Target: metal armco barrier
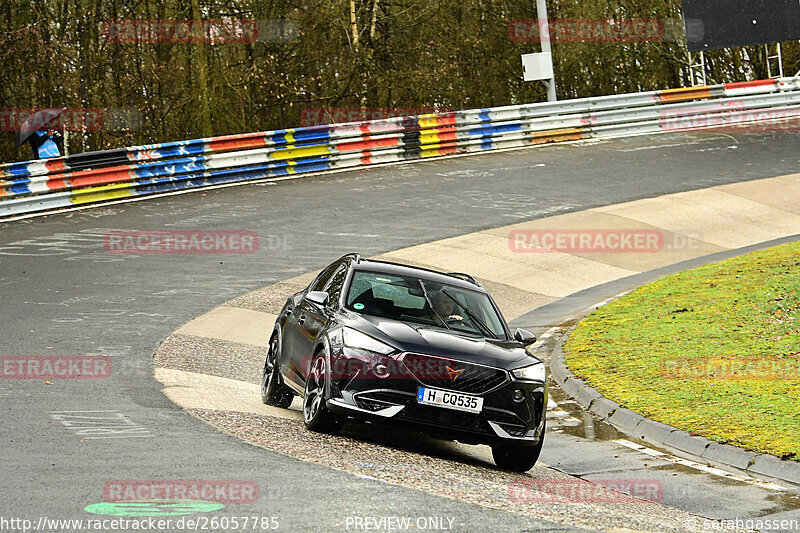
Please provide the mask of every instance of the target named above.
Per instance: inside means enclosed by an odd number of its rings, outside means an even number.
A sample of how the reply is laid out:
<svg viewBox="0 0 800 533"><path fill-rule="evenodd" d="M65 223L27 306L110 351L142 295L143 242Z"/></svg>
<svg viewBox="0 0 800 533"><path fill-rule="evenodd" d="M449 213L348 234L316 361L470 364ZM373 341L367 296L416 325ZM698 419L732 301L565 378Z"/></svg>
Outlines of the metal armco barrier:
<svg viewBox="0 0 800 533"><path fill-rule="evenodd" d="M402 117L191 140L84 153L56 159L30 161L0 165L0 217L4 217L172 191L288 175L491 150L524 147L544 143L723 126L742 122L763 121L800 117L800 78L774 79L493 108Z"/></svg>

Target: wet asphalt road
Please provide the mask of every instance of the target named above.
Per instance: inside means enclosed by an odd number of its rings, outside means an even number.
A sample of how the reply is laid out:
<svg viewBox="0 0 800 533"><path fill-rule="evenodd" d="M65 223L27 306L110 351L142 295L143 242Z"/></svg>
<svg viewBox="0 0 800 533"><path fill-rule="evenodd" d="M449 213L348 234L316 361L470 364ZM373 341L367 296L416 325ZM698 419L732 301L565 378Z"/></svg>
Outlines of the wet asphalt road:
<svg viewBox="0 0 800 533"><path fill-rule="evenodd" d="M260 501L228 512L278 517L281 531L343 531L346 517L396 515L399 501L406 516L454 516L457 531L560 529L554 525L364 479L255 448L214 430L177 409L160 393L160 385L152 377L151 356L161 339L187 321L237 295L320 267L349 250L371 255L419 243L554 214L709 186L799 172L798 133L730 133L695 132L542 148L381 168L277 183L229 188L0 224L0 321L2 325L2 355L110 355L114 369L111 379L70 381L2 380L1 407L3 418L0 500L4 517L86 518L83 507L103 500L103 484L114 479L253 479L260 485ZM103 250L103 236L112 229L153 230L242 230L258 232L261 248L253 255L111 255ZM128 418L136 429L118 438L86 439L60 417L66 411L101 411ZM749 488L738 491L743 513L785 512L793 503L753 498ZM570 445L543 455L544 462L575 471L574 449L582 446L579 434ZM607 458L602 443L583 452L584 475L604 471ZM690 492L684 499L686 509L696 504ZM709 514L725 507L726 495Z"/></svg>

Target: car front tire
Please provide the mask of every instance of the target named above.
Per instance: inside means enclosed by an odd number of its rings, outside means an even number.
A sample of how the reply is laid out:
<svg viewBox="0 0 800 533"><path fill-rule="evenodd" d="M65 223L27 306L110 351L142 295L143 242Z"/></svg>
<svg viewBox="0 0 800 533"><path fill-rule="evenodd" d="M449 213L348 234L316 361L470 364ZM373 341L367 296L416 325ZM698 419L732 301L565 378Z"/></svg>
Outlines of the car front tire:
<svg viewBox="0 0 800 533"><path fill-rule="evenodd" d="M280 378L277 361L278 349L278 339L276 334L271 339L267 356L265 360L261 383L261 390L262 402L267 405L283 408L289 407L292 402L294 394L289 388L282 383Z"/></svg>
<svg viewBox="0 0 800 533"><path fill-rule="evenodd" d="M314 357L307 377L303 401L303 417L306 428L313 431L327 433L335 433L341 427L341 420L326 407L326 398L329 375L325 354L321 352Z"/></svg>
<svg viewBox="0 0 800 533"><path fill-rule="evenodd" d="M497 444L492 446L492 452L493 458L497 466L504 469L522 473L529 471L537 462L543 446L545 432L543 427L542 434L538 444L531 446L525 446L513 443L507 443Z"/></svg>

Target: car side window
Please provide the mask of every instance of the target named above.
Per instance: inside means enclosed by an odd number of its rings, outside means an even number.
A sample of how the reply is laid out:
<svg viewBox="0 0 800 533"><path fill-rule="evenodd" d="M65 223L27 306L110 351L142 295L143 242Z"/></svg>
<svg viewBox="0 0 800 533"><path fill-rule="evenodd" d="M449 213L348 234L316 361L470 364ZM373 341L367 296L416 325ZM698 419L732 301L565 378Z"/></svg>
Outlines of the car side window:
<svg viewBox="0 0 800 533"><path fill-rule="evenodd" d="M335 307L338 302L348 270L348 265L345 263L340 266L333 275L324 290L329 293L329 297L327 306L331 308Z"/></svg>
<svg viewBox="0 0 800 533"><path fill-rule="evenodd" d="M322 272L318 276L312 283L309 287L308 291L323 291L326 286L330 280L334 273L340 265L340 263L335 263L327 268Z"/></svg>

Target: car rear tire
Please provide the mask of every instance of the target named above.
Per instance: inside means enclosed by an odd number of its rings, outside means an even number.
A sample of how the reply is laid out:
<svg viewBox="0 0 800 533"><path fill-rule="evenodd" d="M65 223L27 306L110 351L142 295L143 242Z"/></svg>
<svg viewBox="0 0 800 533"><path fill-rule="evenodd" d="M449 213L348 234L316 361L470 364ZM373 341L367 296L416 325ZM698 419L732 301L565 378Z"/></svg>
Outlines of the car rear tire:
<svg viewBox="0 0 800 533"><path fill-rule="evenodd" d="M292 402L294 395L293 391L283 384L280 377L277 363L278 343L277 335L271 339L267 356L265 360L261 383L261 391L262 401L264 404L282 408L287 408Z"/></svg>
<svg viewBox="0 0 800 533"><path fill-rule="evenodd" d="M325 354L319 352L313 359L307 378L303 400L303 417L306 428L313 431L327 433L336 433L341 426L342 421L326 407L329 374Z"/></svg>
<svg viewBox="0 0 800 533"><path fill-rule="evenodd" d="M543 427L542 435L538 444L531 446L524 446L519 444L507 443L492 445L492 452L493 458L497 466L504 469L522 473L529 471L537 462L543 446L545 432Z"/></svg>

